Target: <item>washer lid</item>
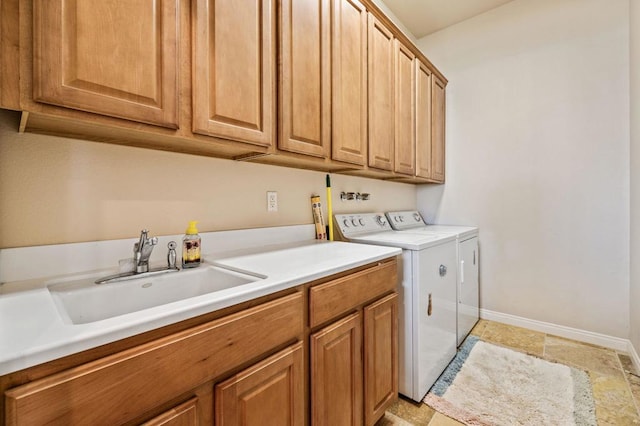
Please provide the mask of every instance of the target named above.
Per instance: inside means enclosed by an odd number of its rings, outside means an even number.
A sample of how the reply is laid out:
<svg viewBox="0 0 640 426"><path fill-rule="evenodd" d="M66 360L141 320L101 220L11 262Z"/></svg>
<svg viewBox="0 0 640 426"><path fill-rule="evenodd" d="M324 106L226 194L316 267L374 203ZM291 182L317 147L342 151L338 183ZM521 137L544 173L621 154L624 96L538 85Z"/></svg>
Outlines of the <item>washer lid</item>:
<svg viewBox="0 0 640 426"><path fill-rule="evenodd" d="M350 241L359 243L374 244L388 246L397 247L409 250L421 250L444 243L452 241L456 241L456 235L434 235L415 233L391 231L386 232L360 235L351 238Z"/></svg>

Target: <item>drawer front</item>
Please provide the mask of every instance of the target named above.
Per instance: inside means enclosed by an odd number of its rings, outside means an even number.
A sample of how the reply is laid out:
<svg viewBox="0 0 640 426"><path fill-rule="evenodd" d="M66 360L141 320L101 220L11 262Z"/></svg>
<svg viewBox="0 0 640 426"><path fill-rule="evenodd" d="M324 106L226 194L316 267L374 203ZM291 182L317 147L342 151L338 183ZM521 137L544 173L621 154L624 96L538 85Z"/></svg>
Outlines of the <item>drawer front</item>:
<svg viewBox="0 0 640 426"><path fill-rule="evenodd" d="M290 295L166 337L9 390L5 394L7 425L46 424L120 424L130 420L172 398L188 391L286 342L301 337L303 330L303 305L301 292Z"/></svg>
<svg viewBox="0 0 640 426"><path fill-rule="evenodd" d="M397 260L392 260L344 277L311 287L309 293L310 312L309 317L310 326L314 327L348 312L355 307L391 291L395 291L397 287Z"/></svg>

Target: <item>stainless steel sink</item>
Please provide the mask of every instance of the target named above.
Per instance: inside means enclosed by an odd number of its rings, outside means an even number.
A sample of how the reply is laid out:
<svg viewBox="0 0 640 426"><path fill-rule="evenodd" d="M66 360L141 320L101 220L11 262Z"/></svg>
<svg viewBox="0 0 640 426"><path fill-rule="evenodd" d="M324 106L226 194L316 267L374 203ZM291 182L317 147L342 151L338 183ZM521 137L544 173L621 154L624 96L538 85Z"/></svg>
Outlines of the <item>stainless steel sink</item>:
<svg viewBox="0 0 640 426"><path fill-rule="evenodd" d="M221 291L256 281L264 277L253 276L232 271L209 265L203 265L198 268L175 273L156 276L143 276L133 280L97 285L92 278L73 279L68 281L49 284L48 289L63 321L73 324L84 324L102 320L202 295Z"/></svg>

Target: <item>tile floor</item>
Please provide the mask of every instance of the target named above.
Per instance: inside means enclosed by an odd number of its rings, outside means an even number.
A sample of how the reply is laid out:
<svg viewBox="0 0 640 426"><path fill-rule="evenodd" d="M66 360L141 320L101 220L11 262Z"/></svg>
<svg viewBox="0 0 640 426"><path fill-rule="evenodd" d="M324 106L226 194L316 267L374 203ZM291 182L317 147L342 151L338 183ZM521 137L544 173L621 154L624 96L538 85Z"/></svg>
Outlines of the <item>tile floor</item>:
<svg viewBox="0 0 640 426"><path fill-rule="evenodd" d="M591 379L596 407L596 416L599 426L640 425L640 377L634 368L629 356L614 350L495 322L480 320L471 333L485 341L587 371ZM424 404L419 404L401 397L399 401L390 408L376 426L409 426L413 425L454 426L462 424L436 411Z"/></svg>

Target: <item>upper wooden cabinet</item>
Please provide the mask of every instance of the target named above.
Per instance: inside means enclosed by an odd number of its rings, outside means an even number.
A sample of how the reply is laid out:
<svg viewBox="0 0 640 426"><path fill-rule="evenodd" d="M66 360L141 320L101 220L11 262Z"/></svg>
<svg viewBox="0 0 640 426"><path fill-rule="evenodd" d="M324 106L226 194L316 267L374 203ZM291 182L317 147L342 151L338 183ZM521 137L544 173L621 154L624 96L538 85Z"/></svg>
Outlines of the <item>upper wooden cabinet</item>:
<svg viewBox="0 0 640 426"><path fill-rule="evenodd" d="M163 150L416 183L444 182L444 93L447 80L372 0L136 0L121 2L113 0L0 0L0 107L23 111L20 130Z"/></svg>
<svg viewBox="0 0 640 426"><path fill-rule="evenodd" d="M178 68L178 0L139 0L123 2L98 0L34 0L33 8L33 100L41 102L173 128L178 126L177 72Z"/></svg>
<svg viewBox="0 0 640 426"><path fill-rule="evenodd" d="M363 4L356 0L333 0L331 14L332 30L332 159L359 165L365 165L367 153L367 12Z"/></svg>
<svg viewBox="0 0 640 426"><path fill-rule="evenodd" d="M416 156L416 176L427 179L431 179L431 157L431 110L432 89L431 85L432 73L430 69L420 61L416 60L416 102L415 106Z"/></svg>
<svg viewBox="0 0 640 426"><path fill-rule="evenodd" d="M331 75L330 60L330 0L312 0L306 1L282 0L280 4L280 25L279 120L280 124L278 146L281 150L321 157L328 157L330 153L331 123L330 82Z"/></svg>
<svg viewBox="0 0 640 426"><path fill-rule="evenodd" d="M237 0L195 0L193 14L194 19L193 116L193 132L242 141L264 146L272 146L275 138L275 89L276 83L275 50L275 0L244 0L240 6Z"/></svg>
<svg viewBox="0 0 640 426"><path fill-rule="evenodd" d="M391 31L371 14L369 14L368 49L368 78L369 108L368 112L369 128L369 148L368 165L374 168L391 171L394 169L394 107L395 99L394 44L394 37Z"/></svg>
<svg viewBox="0 0 640 426"><path fill-rule="evenodd" d="M395 154L394 169L396 172L413 176L416 170L415 161L416 144L415 133L415 104L416 94L414 61L416 56L405 46L399 40L395 40Z"/></svg>
<svg viewBox="0 0 640 426"><path fill-rule="evenodd" d="M431 157L432 163L432 167L431 176L434 181L442 183L445 177L445 94L446 86L445 82L435 75L432 75L432 141Z"/></svg>

